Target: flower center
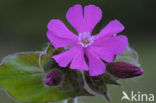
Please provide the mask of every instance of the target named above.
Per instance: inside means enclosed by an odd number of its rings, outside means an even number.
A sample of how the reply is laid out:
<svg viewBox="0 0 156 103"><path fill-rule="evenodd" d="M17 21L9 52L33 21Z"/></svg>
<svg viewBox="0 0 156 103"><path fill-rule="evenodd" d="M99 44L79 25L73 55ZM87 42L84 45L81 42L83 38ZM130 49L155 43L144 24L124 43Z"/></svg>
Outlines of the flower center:
<svg viewBox="0 0 156 103"><path fill-rule="evenodd" d="M79 44L83 47L87 47L91 45L93 42L93 36L92 38L88 32L83 32L85 33L79 33L79 40L78 44Z"/></svg>
<svg viewBox="0 0 156 103"><path fill-rule="evenodd" d="M85 45L89 43L89 41L85 40L84 40L81 42Z"/></svg>

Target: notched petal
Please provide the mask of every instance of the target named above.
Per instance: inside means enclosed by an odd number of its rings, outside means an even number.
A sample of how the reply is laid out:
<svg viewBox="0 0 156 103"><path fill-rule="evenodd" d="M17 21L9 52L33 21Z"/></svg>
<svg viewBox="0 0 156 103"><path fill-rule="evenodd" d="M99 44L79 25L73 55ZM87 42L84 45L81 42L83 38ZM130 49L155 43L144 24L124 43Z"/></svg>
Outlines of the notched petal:
<svg viewBox="0 0 156 103"><path fill-rule="evenodd" d="M57 19L55 19L51 20L48 24L48 29L47 36L49 40L53 45L55 47L60 47L73 46L77 45L78 40L78 36L77 36L73 33L65 26L63 22Z"/></svg>

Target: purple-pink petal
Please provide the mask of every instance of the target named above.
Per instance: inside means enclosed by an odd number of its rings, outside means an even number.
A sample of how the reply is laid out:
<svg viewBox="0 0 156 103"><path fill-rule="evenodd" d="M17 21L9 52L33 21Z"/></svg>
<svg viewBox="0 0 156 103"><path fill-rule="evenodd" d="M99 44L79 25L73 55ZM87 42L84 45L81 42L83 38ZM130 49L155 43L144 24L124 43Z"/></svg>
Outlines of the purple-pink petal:
<svg viewBox="0 0 156 103"><path fill-rule="evenodd" d="M84 18L85 28L85 32L87 32L91 33L94 28L99 21L101 20L102 16L102 12L100 8L94 5L87 5L89 6L85 6L84 11Z"/></svg>
<svg viewBox="0 0 156 103"><path fill-rule="evenodd" d="M83 49L85 48L79 47L76 48L80 48L79 49L75 55L70 66L71 69L77 69L84 70L88 70L88 66L85 60L84 55L84 50Z"/></svg>
<svg viewBox="0 0 156 103"><path fill-rule="evenodd" d="M114 42L116 42L116 47L114 47L115 51L116 56L117 55L121 55L127 48L128 44L128 38L127 37L123 35L119 35L119 36L113 38L115 39ZM110 45L113 47L114 44Z"/></svg>
<svg viewBox="0 0 156 103"><path fill-rule="evenodd" d="M69 9L67 12L66 17L69 22L77 31L79 33L87 32L91 34L92 31L98 22L101 20L102 16L102 12L100 8L94 5L90 5L86 6L85 5L84 12L83 14L83 9L81 5L77 4L70 8Z"/></svg>
<svg viewBox="0 0 156 103"><path fill-rule="evenodd" d="M106 27L104 27L104 29L97 35L93 37L96 39L100 39L106 37L104 38L109 37L110 37L114 35L123 31L124 30L124 26L117 20L112 20L108 25L107 23Z"/></svg>
<svg viewBox="0 0 156 103"><path fill-rule="evenodd" d="M77 4L78 5L75 5L69 8L69 9L66 14L66 17L69 23L76 29L78 33L83 33L84 31L84 26L83 13L83 9L81 5Z"/></svg>
<svg viewBox="0 0 156 103"><path fill-rule="evenodd" d="M66 27L62 21L53 19L53 20L50 21L48 25L48 29L47 36L50 41L53 45L55 47L60 47L73 46L77 45L78 37L78 36L74 34Z"/></svg>
<svg viewBox="0 0 156 103"><path fill-rule="evenodd" d="M114 37L110 37L102 39L95 40L93 46L102 47L109 49L107 50L112 50L115 55L119 55L127 49L128 42L128 38L127 37L123 35L121 35Z"/></svg>
<svg viewBox="0 0 156 103"><path fill-rule="evenodd" d="M93 53L97 55L97 57L102 59L107 62L112 62L114 58L113 48L110 48L102 46L90 46L88 49L88 50L93 52Z"/></svg>
<svg viewBox="0 0 156 103"><path fill-rule="evenodd" d="M89 72L90 76L96 76L100 75L104 73L106 68L104 62L101 61L99 57L98 59L98 56L97 56L93 53L91 51L87 51L86 54L88 58L89 62Z"/></svg>
<svg viewBox="0 0 156 103"><path fill-rule="evenodd" d="M73 48L67 51L54 56L53 57L60 67L67 67L77 52L78 50L78 48Z"/></svg>

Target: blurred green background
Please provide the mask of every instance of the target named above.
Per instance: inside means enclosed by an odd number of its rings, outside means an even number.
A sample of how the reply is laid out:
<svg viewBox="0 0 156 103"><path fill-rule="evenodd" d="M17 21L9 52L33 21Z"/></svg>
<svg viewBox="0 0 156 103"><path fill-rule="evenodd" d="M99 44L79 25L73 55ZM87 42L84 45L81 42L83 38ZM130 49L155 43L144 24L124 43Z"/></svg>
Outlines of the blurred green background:
<svg viewBox="0 0 156 103"><path fill-rule="evenodd" d="M80 4L85 5L94 4L100 7L103 11L103 18L101 22L97 26L94 31L95 34L101 30L109 21L113 19L117 19L124 24L126 29L124 30L123 34L126 34L128 36L131 47L137 50L139 54L141 64L144 71L144 75L142 77L125 80L120 80L122 87L113 86L109 86L109 94L112 99L112 103L121 103L122 92L123 90L130 94L130 91L145 93L152 93L156 95L156 70L155 66L156 50L156 12L155 14L156 8L156 1L152 0L0 0L0 59L8 55L16 52L41 50L41 49L45 44L49 40L46 38L47 24L50 19L61 19L69 28L73 30L73 29L68 23L65 17L65 15L69 7L75 4ZM108 103L103 97L92 97L87 99L82 103ZM0 103L15 103L17 102L10 98L4 92L0 91ZM127 101L123 101L123 103L128 103Z"/></svg>

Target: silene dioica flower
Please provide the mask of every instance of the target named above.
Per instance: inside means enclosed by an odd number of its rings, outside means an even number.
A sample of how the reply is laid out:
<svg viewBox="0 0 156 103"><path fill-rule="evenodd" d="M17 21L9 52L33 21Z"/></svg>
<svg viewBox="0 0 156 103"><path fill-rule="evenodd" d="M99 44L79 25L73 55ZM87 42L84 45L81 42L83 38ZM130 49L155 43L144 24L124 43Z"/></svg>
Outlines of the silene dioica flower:
<svg viewBox="0 0 156 103"><path fill-rule="evenodd" d="M84 7L84 11L81 5L77 4L70 8L67 12L66 17L69 22L76 30L78 34L75 34L68 29L61 20L53 19L49 22L47 36L53 46L49 45L42 51L28 52L16 53L16 54L5 57L0 65L0 86L5 90L13 97L23 103L44 103L62 101L62 100L66 103L77 103L77 97L84 96L93 96L97 94L101 94L109 101L111 100L108 95L108 90L107 88L108 84L117 85L121 85L116 81L119 79L125 79L134 77L139 76L143 74L143 70L142 70L138 61L138 57L137 52L128 46L128 40L126 36L122 35L116 35L124 30L124 26L117 20L113 20L107 25L98 33L96 35L92 35L92 32L97 23L102 19L102 13L101 9L94 5L89 5ZM72 69L78 69L76 70L70 70ZM90 92L91 89L94 92ZM78 71L80 70L85 72Z"/></svg>
<svg viewBox="0 0 156 103"><path fill-rule="evenodd" d="M92 32L97 23L101 20L102 16L102 12L100 8L94 5L89 5L84 7L84 11L81 5L77 4L70 8L69 9L66 14L66 17L69 23L76 29L77 33L78 34L75 34L68 29L61 20L57 19L53 19L49 22L47 36L50 41L55 48L64 47L72 47L71 49L57 55L54 55L53 57L60 67L67 67L70 63L70 69L76 69L88 71L90 76L97 76L102 74L105 72L106 66L103 61L103 60L108 63L113 61L115 55L119 55L123 53L127 48L128 40L126 36L122 35L116 35L124 30L124 26L117 20L113 20L101 30L101 32L93 36Z"/></svg>

